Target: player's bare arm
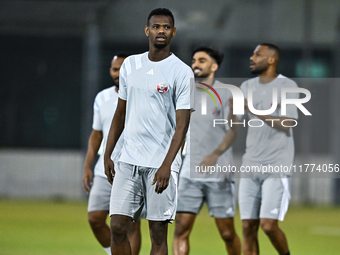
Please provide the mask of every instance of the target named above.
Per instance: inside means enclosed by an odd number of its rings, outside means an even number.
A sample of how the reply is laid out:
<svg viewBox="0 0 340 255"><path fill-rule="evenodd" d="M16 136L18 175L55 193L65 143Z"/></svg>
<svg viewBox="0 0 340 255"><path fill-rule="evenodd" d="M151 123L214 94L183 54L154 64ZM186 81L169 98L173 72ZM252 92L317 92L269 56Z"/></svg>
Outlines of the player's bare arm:
<svg viewBox="0 0 340 255"><path fill-rule="evenodd" d="M118 140L120 136L124 129L125 122L126 106L126 101L119 98L118 101L117 108L115 113L111 124L109 133L108 135L106 147L104 155L104 163L105 173L107 177L109 182L112 184L114 175L115 173L114 168L114 164L111 158L111 155Z"/></svg>
<svg viewBox="0 0 340 255"><path fill-rule="evenodd" d="M93 129L89 138L87 152L85 160L83 176L83 187L86 193L89 194L90 188L88 184L90 183L92 186L93 182L93 174L91 168L93 162L97 154L100 147L101 142L103 138L103 134L102 131L94 130Z"/></svg>
<svg viewBox="0 0 340 255"><path fill-rule="evenodd" d="M172 140L169 150L161 166L156 173L153 181L152 185L156 184L155 187L155 192L160 194L168 187L171 171L171 165L177 154L183 142L189 126L190 116L190 110L181 109L176 111L176 129L174 134Z"/></svg>
<svg viewBox="0 0 340 255"><path fill-rule="evenodd" d="M209 155L207 156L201 161L200 166L214 166L216 163L218 159L224 152L230 148L237 138L238 134L238 129L235 130L229 129L221 144Z"/></svg>
<svg viewBox="0 0 340 255"><path fill-rule="evenodd" d="M211 154L204 158L200 164L200 166L213 166L217 163L218 157L222 155L226 150L230 148L237 138L239 130L239 128L237 125L233 125L233 127L229 129L221 144L214 150ZM228 101L230 110L228 116L228 122L233 121L233 122L237 122L239 121L235 115L233 115L232 106L232 102L233 104L232 98Z"/></svg>
<svg viewBox="0 0 340 255"><path fill-rule="evenodd" d="M185 139L184 139L180 148L181 148L181 153L182 155L185 145Z"/></svg>

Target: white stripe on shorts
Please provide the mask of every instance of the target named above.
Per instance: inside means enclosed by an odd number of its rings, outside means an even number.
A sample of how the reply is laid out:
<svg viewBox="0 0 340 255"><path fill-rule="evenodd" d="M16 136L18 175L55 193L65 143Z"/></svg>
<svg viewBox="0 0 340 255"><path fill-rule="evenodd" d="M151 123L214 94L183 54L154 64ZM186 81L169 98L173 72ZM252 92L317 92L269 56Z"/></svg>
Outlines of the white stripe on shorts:
<svg viewBox="0 0 340 255"><path fill-rule="evenodd" d="M283 191L281 204L280 211L279 215L278 220L283 221L286 214L288 210L288 208L289 202L291 197L289 189L289 181L288 177L283 177L285 178L280 178L283 186Z"/></svg>
<svg viewBox="0 0 340 255"><path fill-rule="evenodd" d="M235 183L233 182L229 183L231 184L232 197L233 201L233 208L236 208L236 198Z"/></svg>

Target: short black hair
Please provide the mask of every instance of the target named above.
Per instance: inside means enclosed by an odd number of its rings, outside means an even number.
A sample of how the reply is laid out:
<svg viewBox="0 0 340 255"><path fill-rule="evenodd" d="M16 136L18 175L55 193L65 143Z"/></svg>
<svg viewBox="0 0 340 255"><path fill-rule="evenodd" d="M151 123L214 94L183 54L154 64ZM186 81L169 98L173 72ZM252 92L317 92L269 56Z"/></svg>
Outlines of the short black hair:
<svg viewBox="0 0 340 255"><path fill-rule="evenodd" d="M207 53L210 57L214 59L220 68L220 66L223 60L224 56L224 54L213 47L211 46L209 46L202 45L194 49L194 51L192 53L192 57L193 57L195 53L199 52L203 52Z"/></svg>
<svg viewBox="0 0 340 255"><path fill-rule="evenodd" d="M279 59L280 55L280 51L279 47L271 43L263 43L259 44L262 46L266 46L270 49L275 51L275 52L278 56Z"/></svg>
<svg viewBox="0 0 340 255"><path fill-rule="evenodd" d="M153 10L152 10L149 15L147 21L147 25L149 25L149 20L150 20L152 16L158 15L169 16L171 17L173 21L173 25L175 25L175 22L174 17L172 13L169 9L165 8L157 8Z"/></svg>
<svg viewBox="0 0 340 255"><path fill-rule="evenodd" d="M117 57L118 58L125 58L131 55L125 52L117 52L119 53L115 54L113 58Z"/></svg>

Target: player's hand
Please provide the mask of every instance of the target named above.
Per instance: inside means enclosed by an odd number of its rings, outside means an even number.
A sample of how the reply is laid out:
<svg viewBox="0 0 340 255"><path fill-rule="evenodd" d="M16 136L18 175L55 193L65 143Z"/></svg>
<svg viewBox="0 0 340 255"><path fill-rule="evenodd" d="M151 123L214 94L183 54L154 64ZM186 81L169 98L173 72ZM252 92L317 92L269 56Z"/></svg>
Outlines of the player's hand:
<svg viewBox="0 0 340 255"><path fill-rule="evenodd" d="M89 195L90 188L89 183L92 187L93 183L93 174L91 168L85 166L84 168L83 179L83 187L87 195L88 193Z"/></svg>
<svg viewBox="0 0 340 255"><path fill-rule="evenodd" d="M104 163L105 173L110 184L112 184L115 173L114 168L114 164L112 160L110 158L106 159L104 157Z"/></svg>
<svg viewBox="0 0 340 255"><path fill-rule="evenodd" d="M156 184L155 187L155 191L157 194L161 194L167 187L169 183L170 176L171 170L170 172L170 167L166 167L162 166L156 171L155 175L152 185Z"/></svg>
<svg viewBox="0 0 340 255"><path fill-rule="evenodd" d="M200 167L204 167L215 166L216 163L219 156L220 155L218 155L214 153L213 153L209 155L204 158L199 165ZM204 172L200 172L203 173L207 173L209 172L209 168L205 169L208 171Z"/></svg>

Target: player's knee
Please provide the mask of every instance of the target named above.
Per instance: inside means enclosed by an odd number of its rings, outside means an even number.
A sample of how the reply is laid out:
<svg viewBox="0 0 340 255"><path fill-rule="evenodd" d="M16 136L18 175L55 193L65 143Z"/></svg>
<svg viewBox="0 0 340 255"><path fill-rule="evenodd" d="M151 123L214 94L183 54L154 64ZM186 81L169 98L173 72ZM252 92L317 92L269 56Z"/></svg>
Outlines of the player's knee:
<svg viewBox="0 0 340 255"><path fill-rule="evenodd" d="M153 236L155 237L151 238L152 247L157 249L158 250L168 249L167 248L167 238L163 238L162 236Z"/></svg>
<svg viewBox="0 0 340 255"><path fill-rule="evenodd" d="M235 232L229 229L226 229L224 230L220 233L222 238L226 243L231 242L233 241L235 236Z"/></svg>
<svg viewBox="0 0 340 255"><path fill-rule="evenodd" d="M165 233L153 233L151 237L151 241L153 246L162 247L167 246L167 238Z"/></svg>
<svg viewBox="0 0 340 255"><path fill-rule="evenodd" d="M243 236L245 237L249 237L257 234L257 232L258 224L252 221L247 220L243 220L242 222L242 226Z"/></svg>
<svg viewBox="0 0 340 255"><path fill-rule="evenodd" d="M265 233L266 235L270 236L274 234L278 227L276 223L271 221L261 221L260 225L262 229Z"/></svg>
<svg viewBox="0 0 340 255"><path fill-rule="evenodd" d="M106 223L104 222L98 217L94 214L89 213L88 216L88 221L92 229L101 227L101 226Z"/></svg>
<svg viewBox="0 0 340 255"><path fill-rule="evenodd" d="M180 238L184 238L188 237L190 233L190 229L189 224L184 221L183 221L180 219L176 220L178 219L176 217L175 224L175 229L174 233L175 237Z"/></svg>
<svg viewBox="0 0 340 255"><path fill-rule="evenodd" d="M117 221L111 221L110 228L111 228L111 232L112 236L127 236L128 231L128 227L123 222Z"/></svg>

